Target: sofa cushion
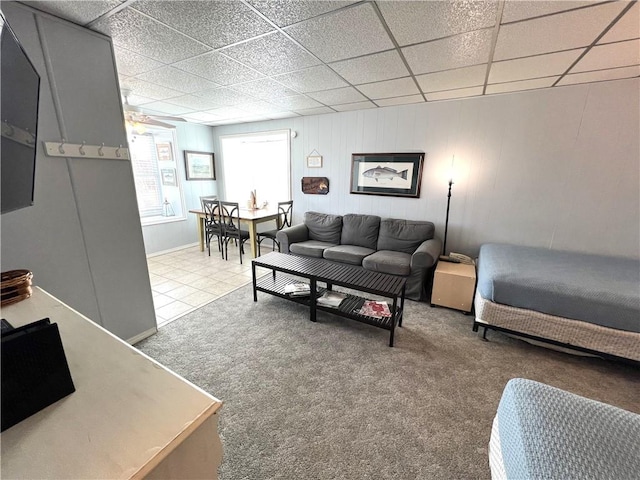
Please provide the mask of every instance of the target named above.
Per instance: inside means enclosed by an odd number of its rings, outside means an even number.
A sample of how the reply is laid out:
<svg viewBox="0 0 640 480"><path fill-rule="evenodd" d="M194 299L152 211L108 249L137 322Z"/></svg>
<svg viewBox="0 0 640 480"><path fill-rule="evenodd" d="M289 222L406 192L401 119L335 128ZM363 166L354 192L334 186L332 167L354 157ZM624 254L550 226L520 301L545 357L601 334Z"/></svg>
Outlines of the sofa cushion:
<svg viewBox="0 0 640 480"><path fill-rule="evenodd" d="M342 224L342 216L313 212L309 211L304 214L304 223L307 227L309 231L309 239L323 242L327 242L331 244L336 245L340 243Z"/></svg>
<svg viewBox="0 0 640 480"><path fill-rule="evenodd" d="M342 222L343 222L341 238L340 243L344 245L353 245L375 250L377 245L381 217L373 215L348 214L343 216Z"/></svg>
<svg viewBox="0 0 640 480"><path fill-rule="evenodd" d="M339 245L334 247L329 248L324 251L323 256L325 259L356 265L361 265L363 258L375 252L374 249L353 245Z"/></svg>
<svg viewBox="0 0 640 480"><path fill-rule="evenodd" d="M323 253L325 249L335 246L336 244L327 242L323 242L315 240L310 240L306 241L294 243L290 245L290 252L299 255L321 258L323 258Z"/></svg>
<svg viewBox="0 0 640 480"><path fill-rule="evenodd" d="M384 250L380 250L364 258L362 262L363 267L369 270L384 273L396 275L407 276L411 273L411 255L407 253L395 251Z"/></svg>
<svg viewBox="0 0 640 480"><path fill-rule="evenodd" d="M412 254L423 241L433 238L434 234L434 226L433 222L404 220L398 219L381 219L380 230L377 246L377 250L390 250Z"/></svg>

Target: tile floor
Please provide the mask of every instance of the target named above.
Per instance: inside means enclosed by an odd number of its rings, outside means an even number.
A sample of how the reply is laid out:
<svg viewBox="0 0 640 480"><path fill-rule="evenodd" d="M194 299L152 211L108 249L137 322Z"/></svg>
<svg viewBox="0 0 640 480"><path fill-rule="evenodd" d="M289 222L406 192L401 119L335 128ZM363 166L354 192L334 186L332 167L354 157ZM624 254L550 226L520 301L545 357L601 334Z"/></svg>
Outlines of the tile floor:
<svg viewBox="0 0 640 480"><path fill-rule="evenodd" d="M209 257L207 251L201 252L198 246L194 246L164 254L147 257L148 265L158 328L246 284L251 282L251 255L243 255L243 265L239 261L238 250L230 245L228 261L222 259L214 244Z"/></svg>

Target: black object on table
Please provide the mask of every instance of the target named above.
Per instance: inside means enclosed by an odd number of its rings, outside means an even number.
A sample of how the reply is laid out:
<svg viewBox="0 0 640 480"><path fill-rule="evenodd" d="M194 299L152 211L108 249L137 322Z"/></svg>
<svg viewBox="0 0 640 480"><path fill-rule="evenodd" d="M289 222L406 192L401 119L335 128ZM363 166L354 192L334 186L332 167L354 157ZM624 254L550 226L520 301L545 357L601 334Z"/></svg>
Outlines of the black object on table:
<svg viewBox="0 0 640 480"><path fill-rule="evenodd" d="M406 282L406 278L372 271L360 267L317 258L295 256L276 252L272 252L252 260L253 296L257 302L257 290L305 305L310 306L310 320L315 322L317 309L371 325L390 331L389 347L393 346L395 326L402 326ZM337 308L317 304L316 300L327 290L332 290L333 285L339 286L392 299L391 317L378 317L363 315L358 313L367 299L360 296L348 294ZM285 285L301 281L288 275L309 279L310 296L289 296L285 291ZM272 270L272 275L266 275L258 280L256 276L256 266ZM318 282L326 283L326 287L319 287ZM276 271L288 274L276 276Z"/></svg>

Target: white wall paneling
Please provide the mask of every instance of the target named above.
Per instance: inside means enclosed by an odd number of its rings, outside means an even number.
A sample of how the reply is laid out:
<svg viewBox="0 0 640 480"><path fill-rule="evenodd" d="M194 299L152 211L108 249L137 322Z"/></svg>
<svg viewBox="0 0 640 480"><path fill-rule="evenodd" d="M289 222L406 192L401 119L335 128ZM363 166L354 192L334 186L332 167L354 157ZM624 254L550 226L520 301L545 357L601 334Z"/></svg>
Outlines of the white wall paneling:
<svg viewBox="0 0 640 480"><path fill-rule="evenodd" d="M342 214L353 212L376 214L381 216L434 221L438 236L443 237L451 156L455 156L448 243L452 251L475 254L483 242L503 242L632 257L640 257L640 134L639 105L640 79L630 79L457 100L400 106L218 127L213 128L216 147L220 135L290 128L299 133L292 141L292 187L296 222L301 222L303 213L308 210ZM420 199L349 194L351 153L400 152L423 150L426 154ZM300 185L301 176L327 176L331 182L329 195L302 195ZM305 158L314 148L323 155L323 168L306 168Z"/></svg>
<svg viewBox="0 0 640 480"><path fill-rule="evenodd" d="M2 215L2 271L23 267L34 271L34 282L123 339L130 339L155 330L155 317L130 162L99 159L47 158L41 141L37 145L35 206ZM3 11L41 76L38 140L53 141L64 138L70 143L126 145L126 141L116 73L110 40L104 36L13 3L3 3Z"/></svg>

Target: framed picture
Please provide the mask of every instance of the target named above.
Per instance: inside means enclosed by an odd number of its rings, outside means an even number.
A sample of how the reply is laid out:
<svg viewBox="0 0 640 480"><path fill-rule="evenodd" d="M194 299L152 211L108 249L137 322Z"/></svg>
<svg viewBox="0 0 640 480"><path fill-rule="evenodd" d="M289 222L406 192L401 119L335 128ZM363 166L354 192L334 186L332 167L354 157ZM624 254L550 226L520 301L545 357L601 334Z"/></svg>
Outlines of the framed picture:
<svg viewBox="0 0 640 480"><path fill-rule="evenodd" d="M156 146L158 161L173 161L173 155L172 146L170 142L165 143L157 143Z"/></svg>
<svg viewBox="0 0 640 480"><path fill-rule="evenodd" d="M167 186L177 186L177 181L176 170L174 169L161 169L161 173L162 185Z"/></svg>
<svg viewBox="0 0 640 480"><path fill-rule="evenodd" d="M307 167L312 168L318 168L322 167L322 156L320 155L311 155L307 157Z"/></svg>
<svg viewBox="0 0 640 480"><path fill-rule="evenodd" d="M214 154L206 152L186 151L184 152L185 160L186 180L215 180Z"/></svg>
<svg viewBox="0 0 640 480"><path fill-rule="evenodd" d="M421 153L364 153L352 154L351 189L351 194L368 194L419 198L423 165L425 154Z"/></svg>
<svg viewBox="0 0 640 480"><path fill-rule="evenodd" d="M301 183L302 189L303 194L316 194L325 195L329 193L329 181L327 177L302 177Z"/></svg>

